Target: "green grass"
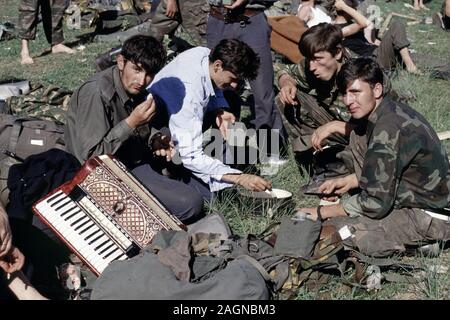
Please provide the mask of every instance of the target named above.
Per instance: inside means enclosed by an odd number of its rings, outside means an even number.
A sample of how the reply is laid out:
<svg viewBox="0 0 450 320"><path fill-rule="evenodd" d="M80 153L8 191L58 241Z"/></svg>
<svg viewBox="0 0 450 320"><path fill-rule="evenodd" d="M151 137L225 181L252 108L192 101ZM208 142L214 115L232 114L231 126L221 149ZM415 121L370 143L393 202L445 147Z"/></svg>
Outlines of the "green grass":
<svg viewBox="0 0 450 320"><path fill-rule="evenodd" d="M16 39L0 42L0 83L12 79L26 79L36 82L61 86L73 90L91 75L95 73L94 58L99 54L117 45L117 43L97 43L84 41L93 30L64 30L66 43L75 48L81 45L85 46L85 50L78 50L74 55L46 54L49 48L44 35L41 24L39 24L37 38L30 43L31 54L35 61L34 65L20 66L20 41ZM429 62L450 61L450 33L439 30L433 25L418 24L406 27L411 41L411 49L426 56L426 60L417 61L424 74L420 76L410 75L403 71L399 73L399 77L393 81L394 88L400 92L413 92L417 99L409 102L411 106L421 112L437 132L450 130L450 82L431 79L426 66ZM344 286L336 276L329 284L316 289L300 288L296 299L449 299L450 280L448 274L438 274L431 269L421 275L421 281L416 285L382 283L382 289L377 292L368 292ZM223 212L235 234L257 234L264 230L272 221L278 220L287 213L282 210L272 217L267 214L254 215L256 204L238 195L237 190L227 190L220 200L216 200L208 206L209 210ZM293 193L294 202L297 207L318 205L317 198L300 196L298 188L308 180L300 172L291 154L289 163L274 176L270 176L274 187L284 189ZM405 7L403 1L387 3L379 0L375 3L381 6L382 15L394 11L402 14L417 15L423 18L440 9L442 1L434 1L427 4L433 11L417 13ZM17 25L17 0L0 0L0 22L10 21ZM449 265L449 252L444 252L438 259L418 258L413 259L431 265ZM450 152L450 141L446 141L445 145Z"/></svg>

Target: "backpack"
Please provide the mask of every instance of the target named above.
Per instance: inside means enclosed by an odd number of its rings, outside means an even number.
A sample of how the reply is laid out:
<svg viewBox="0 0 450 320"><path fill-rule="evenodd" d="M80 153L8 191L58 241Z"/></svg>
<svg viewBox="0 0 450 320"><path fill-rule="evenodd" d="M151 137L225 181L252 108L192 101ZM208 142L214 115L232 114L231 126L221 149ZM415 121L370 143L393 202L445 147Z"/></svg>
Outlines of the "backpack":
<svg viewBox="0 0 450 320"><path fill-rule="evenodd" d="M43 120L27 117L21 117L5 114L0 114L0 199L5 206L8 200L9 191L7 187L7 183L9 168L14 164L23 162L24 159L31 155L38 154L53 148L65 149L64 139L64 127L48 120Z"/></svg>
<svg viewBox="0 0 450 320"><path fill-rule="evenodd" d="M263 235L230 236L226 239L218 233L210 233L204 228L200 232L184 231L162 231L157 234L150 245L140 255L125 261L116 261L110 264L95 282L90 299L166 299L177 300L188 299L197 300L208 299L212 300L225 299L243 300L252 299L268 299L272 297L292 297L301 284L312 278L318 270L336 267L340 265L333 260L335 256L343 247L335 232L320 239L321 223L308 220L298 221L285 217L277 231L278 236L272 232L270 236L263 239ZM211 228L212 232L218 229Z"/></svg>

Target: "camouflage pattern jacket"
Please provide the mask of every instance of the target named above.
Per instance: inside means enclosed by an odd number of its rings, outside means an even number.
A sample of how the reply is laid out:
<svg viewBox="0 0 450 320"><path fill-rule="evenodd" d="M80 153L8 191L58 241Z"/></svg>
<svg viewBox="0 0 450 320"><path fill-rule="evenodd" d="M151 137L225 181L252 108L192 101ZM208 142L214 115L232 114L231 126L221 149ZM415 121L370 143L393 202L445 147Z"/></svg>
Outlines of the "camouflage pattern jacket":
<svg viewBox="0 0 450 320"><path fill-rule="evenodd" d="M315 77L306 65L306 59L304 59L297 64L287 65L283 67L275 65L276 78L276 84L278 87L278 80L282 75L287 74L295 80L298 89L312 96L317 100L318 104L328 110L333 117L337 120L346 121L350 120L350 115L344 105L336 83L334 78L328 81L323 81ZM342 63L345 63L346 59L345 57Z"/></svg>
<svg viewBox="0 0 450 320"><path fill-rule="evenodd" d="M409 208L439 209L448 207L450 202L450 168L445 148L440 142L436 133L422 115L408 106L394 101L386 96L379 105L367 119L365 132L368 143L359 184L361 192L343 201L344 209L350 216L360 214L372 218L379 219L389 214L392 209Z"/></svg>

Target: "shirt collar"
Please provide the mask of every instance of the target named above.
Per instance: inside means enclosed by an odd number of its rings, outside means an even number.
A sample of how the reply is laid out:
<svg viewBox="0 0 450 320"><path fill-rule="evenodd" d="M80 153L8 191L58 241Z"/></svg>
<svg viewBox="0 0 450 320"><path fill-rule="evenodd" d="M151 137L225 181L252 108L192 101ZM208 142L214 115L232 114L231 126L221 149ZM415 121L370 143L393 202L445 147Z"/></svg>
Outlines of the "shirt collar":
<svg viewBox="0 0 450 320"><path fill-rule="evenodd" d="M215 96L215 90L210 76L209 63L209 55L205 55L202 59L201 61L202 71L203 69L203 74L207 75L205 79L204 79L206 87L207 92L206 93L211 96Z"/></svg>
<svg viewBox="0 0 450 320"><path fill-rule="evenodd" d="M127 94L124 88L120 77L120 73L118 68L116 65L113 70L113 77L114 87L119 97L124 105L130 100L130 98Z"/></svg>

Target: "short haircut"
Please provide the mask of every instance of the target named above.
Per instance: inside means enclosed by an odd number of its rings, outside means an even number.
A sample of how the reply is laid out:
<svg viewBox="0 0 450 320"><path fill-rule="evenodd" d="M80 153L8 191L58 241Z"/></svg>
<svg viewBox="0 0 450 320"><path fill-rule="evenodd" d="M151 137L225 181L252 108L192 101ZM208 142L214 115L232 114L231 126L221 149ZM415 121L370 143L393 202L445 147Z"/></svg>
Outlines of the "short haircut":
<svg viewBox="0 0 450 320"><path fill-rule="evenodd" d="M345 93L349 85L354 81L358 79L362 81L367 82L372 88L378 83L383 84L383 74L382 70L376 61L371 58L355 58L351 59L342 66L337 76L336 80L338 88L341 93Z"/></svg>
<svg viewBox="0 0 450 320"><path fill-rule="evenodd" d="M315 54L322 51L326 51L335 56L343 47L343 35L340 27L331 24L325 23L321 23L308 29L302 36L299 42L298 46L300 51L305 58L312 60Z"/></svg>
<svg viewBox="0 0 450 320"><path fill-rule="evenodd" d="M223 70L229 71L236 75L239 79L244 80L244 79L253 80L257 76L260 64L260 59L256 53L245 43L236 39L222 39L211 51L209 57L210 64L217 60L222 61Z"/></svg>
<svg viewBox="0 0 450 320"><path fill-rule="evenodd" d="M162 68L165 64L166 60L166 52L162 44L157 40L154 37L142 35L137 35L127 39L123 44L120 54L124 57L124 59L142 67L149 75L156 75Z"/></svg>

